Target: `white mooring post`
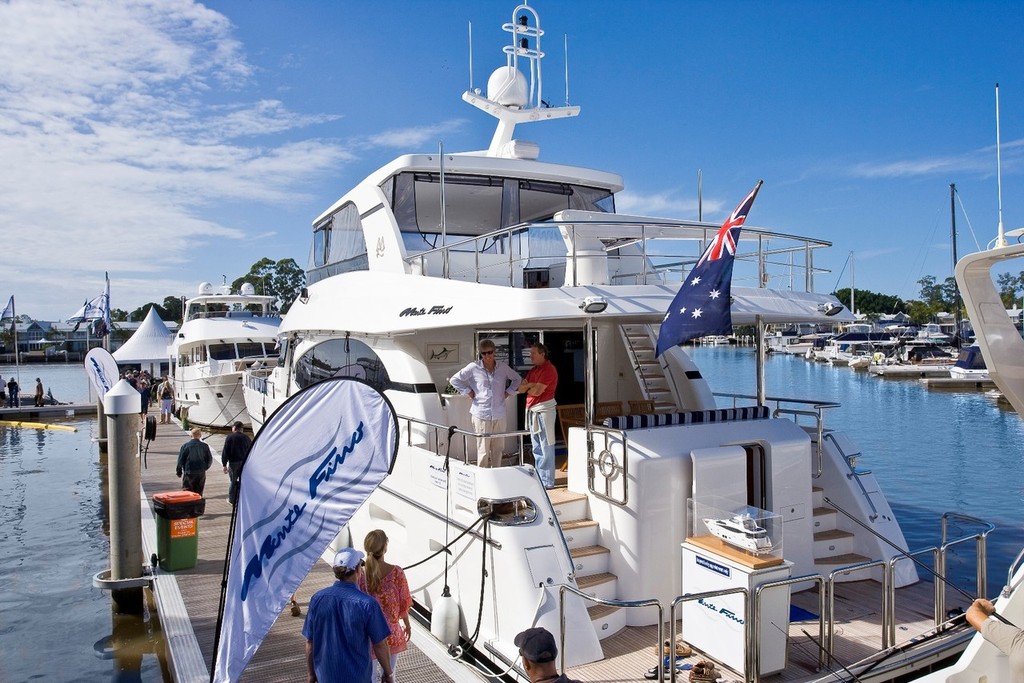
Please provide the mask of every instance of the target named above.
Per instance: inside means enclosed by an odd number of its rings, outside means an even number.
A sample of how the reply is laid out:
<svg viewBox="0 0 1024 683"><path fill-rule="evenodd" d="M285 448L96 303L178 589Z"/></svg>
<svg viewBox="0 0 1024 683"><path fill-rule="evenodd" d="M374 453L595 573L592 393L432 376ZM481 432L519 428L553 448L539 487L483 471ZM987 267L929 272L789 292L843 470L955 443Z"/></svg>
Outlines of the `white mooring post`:
<svg viewBox="0 0 1024 683"><path fill-rule="evenodd" d="M149 577L144 576L141 522L139 447L139 416L140 394L124 380L120 380L104 395L103 406L107 417L108 445L108 471L111 569L94 576L94 585L111 590L115 611L123 613L142 613L142 587L149 584Z"/></svg>

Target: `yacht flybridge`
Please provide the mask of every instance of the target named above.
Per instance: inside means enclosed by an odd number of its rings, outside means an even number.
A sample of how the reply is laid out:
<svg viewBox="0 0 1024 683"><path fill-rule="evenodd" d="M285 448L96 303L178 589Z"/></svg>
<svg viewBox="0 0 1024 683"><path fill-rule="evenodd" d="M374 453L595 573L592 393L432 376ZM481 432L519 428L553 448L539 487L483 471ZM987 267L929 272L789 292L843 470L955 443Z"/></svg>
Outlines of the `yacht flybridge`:
<svg viewBox="0 0 1024 683"><path fill-rule="evenodd" d="M370 529L383 528L390 539L389 558L406 569L416 606L423 618L456 605L458 632L442 634L453 652L509 679L525 680L512 638L528 626L543 625L557 635L570 677L586 681L639 679L664 664L653 651L674 631L739 681L837 680L832 671L872 669L861 680L891 680L962 648L970 633L942 627L919 646L872 664L871 656L943 622L946 608L901 552L907 545L890 506L853 439L828 427L825 414L838 403L768 396L761 381L750 396L718 396L681 346L654 357L659 325L683 278L720 225L705 222L617 214L614 202L623 180L612 173L540 161L539 146L516 138L518 124L575 116L578 107L548 107L541 98L541 27L536 10L523 4L503 27L512 36L504 64L490 76L486 93L466 92L463 99L498 119L497 131L485 152L405 154L371 174L315 219L306 289L281 322L279 366L248 370L244 389L248 411L257 430L290 395L334 375L360 378L386 393L399 416L401 448L393 471L352 519L347 538L357 545ZM494 341L501 359L523 374L530 369L530 344L543 342L558 373L558 487L546 491L532 465L520 396L508 397L503 467L478 468L468 398L452 391L448 379L472 360L482 339ZM815 253L828 242L747 226L737 247L731 310L734 324L764 326L852 320L833 297L814 293ZM776 520L770 551L748 554L707 533L693 507L713 497L723 519L753 508ZM790 626L789 599L819 618Z"/></svg>

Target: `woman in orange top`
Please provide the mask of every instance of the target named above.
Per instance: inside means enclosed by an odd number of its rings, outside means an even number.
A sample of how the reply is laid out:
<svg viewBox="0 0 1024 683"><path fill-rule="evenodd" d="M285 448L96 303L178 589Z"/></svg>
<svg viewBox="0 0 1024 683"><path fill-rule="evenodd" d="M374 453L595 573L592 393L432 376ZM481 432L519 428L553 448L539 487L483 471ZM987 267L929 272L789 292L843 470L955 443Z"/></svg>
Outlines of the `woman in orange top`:
<svg viewBox="0 0 1024 683"><path fill-rule="evenodd" d="M387 639L391 654L391 671L395 673L398 653L406 650L411 636L409 613L412 606L412 600L405 574L401 567L390 564L383 559L388 547L388 539L384 531L377 529L368 533L364 540L364 549L366 553L365 568L365 591L377 599L380 604L391 630L391 634ZM379 663L375 662L372 681L379 681L381 673ZM392 673L392 681L397 680Z"/></svg>

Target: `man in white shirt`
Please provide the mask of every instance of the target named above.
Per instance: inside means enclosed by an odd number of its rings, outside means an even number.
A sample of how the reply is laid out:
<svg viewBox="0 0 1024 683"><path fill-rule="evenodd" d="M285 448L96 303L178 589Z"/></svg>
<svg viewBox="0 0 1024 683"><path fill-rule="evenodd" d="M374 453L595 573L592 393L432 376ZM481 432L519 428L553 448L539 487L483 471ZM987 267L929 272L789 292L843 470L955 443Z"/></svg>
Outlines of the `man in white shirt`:
<svg viewBox="0 0 1024 683"><path fill-rule="evenodd" d="M497 360L495 356L496 345L490 340L485 339L479 343L479 360L470 363L451 378L450 383L460 393L472 398L471 413L474 431L478 434L506 432L506 417L505 402L507 397L517 394L522 378L505 363ZM480 436L477 440L478 465L482 467L500 466L504 437L487 438Z"/></svg>

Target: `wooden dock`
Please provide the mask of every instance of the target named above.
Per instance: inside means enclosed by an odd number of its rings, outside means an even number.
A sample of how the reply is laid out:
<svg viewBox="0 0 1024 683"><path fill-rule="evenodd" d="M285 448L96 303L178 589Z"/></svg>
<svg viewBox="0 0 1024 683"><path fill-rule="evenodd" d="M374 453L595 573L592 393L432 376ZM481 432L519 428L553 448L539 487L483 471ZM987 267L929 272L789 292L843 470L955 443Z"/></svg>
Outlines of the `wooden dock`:
<svg viewBox="0 0 1024 683"><path fill-rule="evenodd" d="M231 510L227 498L228 476L222 473L219 457L226 433L215 433L205 439L214 453L215 463L208 472L205 490L206 511L199 521L198 565L191 569L167 572L155 567L153 589L160 626L164 636L168 669L175 683L205 683L209 680ZM304 640L301 630L309 600L313 593L333 583L334 577L327 563L319 561L299 588L296 597L302 611L302 617L292 617L287 607L277 620L239 680L246 682L297 681L306 679ZM147 557L156 552L156 527L149 500L155 492L181 490L180 479L175 476L175 465L180 446L191 437L177 422L158 426L156 440L151 443L144 457L141 473L144 551ZM448 681L480 681L465 666L447 660L443 649L426 630L414 623L411 647L399 657L398 670L400 680L444 683Z"/></svg>
<svg viewBox="0 0 1024 683"><path fill-rule="evenodd" d="M929 389L964 390L983 390L994 389L995 385L994 381L988 378L981 379L977 378L938 377L934 378L924 378L919 380Z"/></svg>
<svg viewBox="0 0 1024 683"><path fill-rule="evenodd" d="M33 405L22 405L18 407L0 407L0 420L34 420L42 418L56 418L70 416L95 415L97 411L97 404L60 404L37 407Z"/></svg>

